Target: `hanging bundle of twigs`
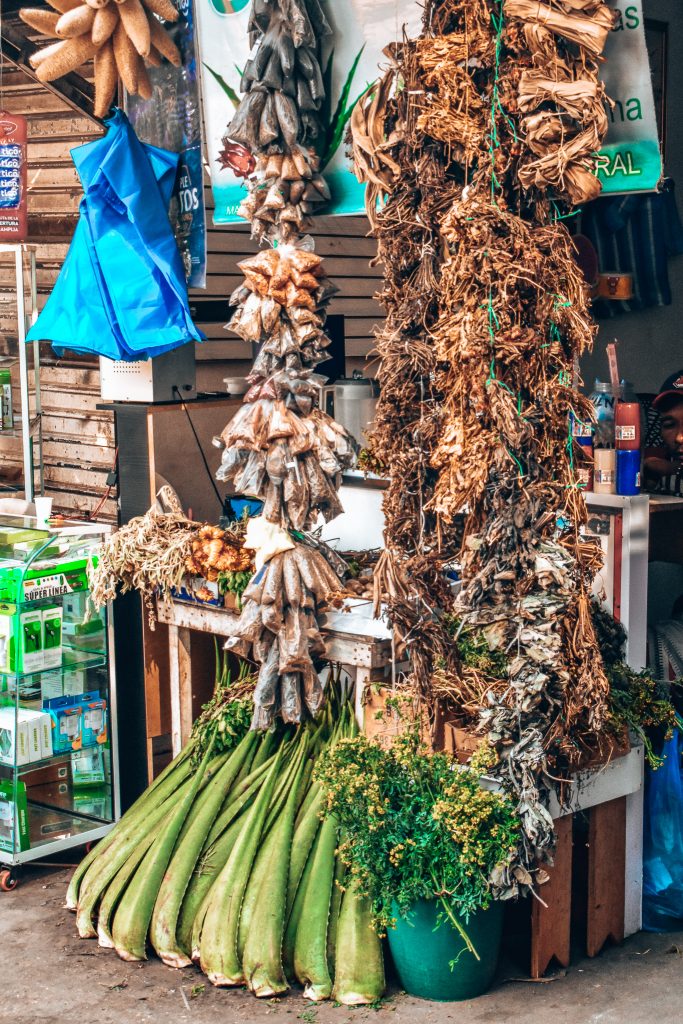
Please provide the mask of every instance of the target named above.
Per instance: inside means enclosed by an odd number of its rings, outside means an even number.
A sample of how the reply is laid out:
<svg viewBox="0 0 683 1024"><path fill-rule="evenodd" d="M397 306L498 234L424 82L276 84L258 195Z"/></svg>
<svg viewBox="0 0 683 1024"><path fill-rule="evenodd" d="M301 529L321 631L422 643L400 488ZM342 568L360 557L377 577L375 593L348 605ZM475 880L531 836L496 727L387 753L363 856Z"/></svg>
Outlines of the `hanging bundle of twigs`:
<svg viewBox="0 0 683 1024"><path fill-rule="evenodd" d="M599 191L593 159L607 128L597 62L613 17L603 0L531 3L520 0L433 0L426 5L422 36L392 49L392 64L376 93L352 124L354 153L362 178L373 182L370 219L386 274L382 297L388 316L377 340L381 391L372 452L392 473L385 500L386 552L377 567L377 585L388 599L393 623L410 656L410 683L432 711L436 696L486 735L500 752L500 774L516 790L525 831L524 863L553 848L554 830L545 803L554 777L570 766L604 727L608 684L586 607L597 555L578 533L587 516L574 471L569 416L588 417L586 401L572 386L575 359L591 345L594 333L585 287L561 213L561 203L583 201ZM498 679L479 675L459 659L448 613L456 613L462 628L479 633L506 664ZM459 559L464 583L454 606L441 566Z"/></svg>

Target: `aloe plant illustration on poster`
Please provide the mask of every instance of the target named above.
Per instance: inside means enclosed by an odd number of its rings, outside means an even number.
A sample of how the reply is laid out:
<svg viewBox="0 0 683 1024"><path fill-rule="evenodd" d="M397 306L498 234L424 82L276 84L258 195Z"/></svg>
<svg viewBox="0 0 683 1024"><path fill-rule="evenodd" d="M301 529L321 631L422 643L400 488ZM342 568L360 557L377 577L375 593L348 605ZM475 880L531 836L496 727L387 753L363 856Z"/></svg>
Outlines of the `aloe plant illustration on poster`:
<svg viewBox="0 0 683 1024"><path fill-rule="evenodd" d="M324 212L334 214L356 214L364 212L364 187L357 182L351 170L344 143L345 127L356 99L378 77L378 69L383 63L382 50L392 38L400 39L404 24L409 35L419 34L422 7L412 0L325 0L325 13L335 32L322 56L328 95L326 113L327 131L323 143L323 170L333 197ZM244 193L243 180L222 165L218 155L223 148L222 140L240 97L239 88L241 71L249 56L248 25L250 0L194 0L203 75L201 79L207 148L215 206L213 218L215 224L241 222L236 212Z"/></svg>
<svg viewBox="0 0 683 1024"><path fill-rule="evenodd" d="M617 193L655 191L662 175L662 163L650 69L646 43L642 0L609 0L611 6L617 10L618 17L605 49L606 62L601 71L607 94L614 101L614 108L608 112L609 128L606 141L601 150L598 174L605 193Z"/></svg>

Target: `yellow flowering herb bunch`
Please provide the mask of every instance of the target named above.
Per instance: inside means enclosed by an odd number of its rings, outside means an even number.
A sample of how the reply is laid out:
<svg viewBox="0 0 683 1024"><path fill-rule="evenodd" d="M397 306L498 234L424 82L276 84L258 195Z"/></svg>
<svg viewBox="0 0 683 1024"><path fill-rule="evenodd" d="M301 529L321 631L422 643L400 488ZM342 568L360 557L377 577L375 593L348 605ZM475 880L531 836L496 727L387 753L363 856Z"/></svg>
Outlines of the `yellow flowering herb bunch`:
<svg viewBox="0 0 683 1024"><path fill-rule="evenodd" d="M456 917L487 907L492 897L491 873L512 859L520 839L520 824L508 795L486 791L480 786L481 758L471 766L460 765L444 753L430 754L421 742L416 728L401 735L388 751L362 737L343 740L323 753L316 766L315 776L325 795L327 812L338 818L343 838L341 850L352 875L371 898L378 931L388 928L397 915L406 916L412 904L419 899L440 899L445 914L458 927Z"/></svg>

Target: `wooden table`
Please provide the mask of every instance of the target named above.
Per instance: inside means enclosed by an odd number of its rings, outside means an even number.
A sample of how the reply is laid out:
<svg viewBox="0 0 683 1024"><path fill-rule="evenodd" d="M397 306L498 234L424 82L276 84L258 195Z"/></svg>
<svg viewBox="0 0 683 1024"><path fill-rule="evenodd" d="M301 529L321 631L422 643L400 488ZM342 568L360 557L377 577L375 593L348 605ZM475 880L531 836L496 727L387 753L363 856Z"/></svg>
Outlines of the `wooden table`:
<svg viewBox="0 0 683 1024"><path fill-rule="evenodd" d="M191 636L193 630L220 637L229 637L237 620L236 614L225 609L203 604L180 601L158 601L157 608L159 621L168 626L172 745L173 757L178 754L189 737L193 722ZM392 663L392 643L388 628L366 616L361 616L353 610L367 602L350 602L350 611L328 613L328 625L322 630L328 660L342 666L355 686L355 706L359 725L363 725L363 700L366 688L370 683L384 680L388 668Z"/></svg>
<svg viewBox="0 0 683 1024"><path fill-rule="evenodd" d="M575 775L567 807L561 809L554 798L549 808L555 822L558 840L554 867L549 870L550 881L538 891L545 905L535 900L532 907L531 977L542 977L553 959L568 967L570 952L572 868L572 825L574 812L589 812L587 952L594 957L609 938L617 942L640 929L642 893L643 747L638 745L627 754L600 768ZM328 613L322 630L328 659L341 665L355 685L355 706L359 725L363 725L365 689L373 682L385 682L392 663L392 639L386 625L369 617L367 602L351 602L345 611ZM228 638L238 617L228 610L187 602L158 602L158 621L168 624L173 754L177 754L188 739L192 726L192 685L191 632L198 631Z"/></svg>

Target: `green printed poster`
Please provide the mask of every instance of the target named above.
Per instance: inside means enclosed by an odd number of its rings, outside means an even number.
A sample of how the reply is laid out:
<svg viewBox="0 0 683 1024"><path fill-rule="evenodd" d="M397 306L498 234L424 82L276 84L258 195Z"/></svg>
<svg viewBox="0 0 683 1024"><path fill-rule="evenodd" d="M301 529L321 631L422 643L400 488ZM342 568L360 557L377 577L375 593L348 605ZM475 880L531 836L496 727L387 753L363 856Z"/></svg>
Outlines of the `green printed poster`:
<svg viewBox="0 0 683 1024"><path fill-rule="evenodd" d="M600 152L599 177L605 194L650 191L655 191L663 173L651 76L646 44L642 0L609 0L609 5L618 11L618 18L605 49L606 61L601 70L607 93L614 103L613 109L608 112L609 128L605 143Z"/></svg>
<svg viewBox="0 0 683 1024"><path fill-rule="evenodd" d="M222 141L239 99L240 72L250 55L247 28L250 6L249 0L194 0L202 68L202 91L207 149L215 207L214 224L241 222L237 209L245 193L244 181L221 162ZM423 8L414 0L323 0L326 15L333 29L333 36L324 42L323 65L331 71L331 120L341 97L347 96L347 109L378 75L387 62L381 52L388 43L401 38L404 24L409 35L419 34ZM332 132L333 140L323 172L332 194L332 200L325 209L325 214L357 214L365 212L364 190L353 175L343 139L343 131Z"/></svg>

